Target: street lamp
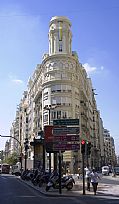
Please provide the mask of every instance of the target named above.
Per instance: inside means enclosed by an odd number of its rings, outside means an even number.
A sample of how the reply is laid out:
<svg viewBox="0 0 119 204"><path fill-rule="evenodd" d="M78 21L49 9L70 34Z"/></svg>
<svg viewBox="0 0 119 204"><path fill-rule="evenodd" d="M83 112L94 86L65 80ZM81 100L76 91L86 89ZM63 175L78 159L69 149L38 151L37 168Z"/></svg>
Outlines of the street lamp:
<svg viewBox="0 0 119 204"><path fill-rule="evenodd" d="M29 143L28 138L25 138L24 146L25 148L25 172L27 168L27 152L29 148L28 143Z"/></svg>
<svg viewBox="0 0 119 204"><path fill-rule="evenodd" d="M20 156L21 168L21 173L22 171L22 145L20 141L16 138L12 136L2 135L0 135L0 137L9 137L14 139L19 143L20 147Z"/></svg>

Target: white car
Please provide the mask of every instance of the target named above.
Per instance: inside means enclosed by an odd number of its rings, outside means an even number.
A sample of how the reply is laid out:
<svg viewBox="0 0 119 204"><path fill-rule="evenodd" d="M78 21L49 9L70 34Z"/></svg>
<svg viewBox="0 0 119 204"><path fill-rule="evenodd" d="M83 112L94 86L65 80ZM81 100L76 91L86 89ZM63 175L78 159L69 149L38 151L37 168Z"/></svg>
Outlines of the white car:
<svg viewBox="0 0 119 204"><path fill-rule="evenodd" d="M11 171L11 173L17 176L20 176L21 174L21 166L17 164L15 165L13 165Z"/></svg>
<svg viewBox="0 0 119 204"><path fill-rule="evenodd" d="M102 175L109 175L109 167L107 166L103 166L102 169Z"/></svg>

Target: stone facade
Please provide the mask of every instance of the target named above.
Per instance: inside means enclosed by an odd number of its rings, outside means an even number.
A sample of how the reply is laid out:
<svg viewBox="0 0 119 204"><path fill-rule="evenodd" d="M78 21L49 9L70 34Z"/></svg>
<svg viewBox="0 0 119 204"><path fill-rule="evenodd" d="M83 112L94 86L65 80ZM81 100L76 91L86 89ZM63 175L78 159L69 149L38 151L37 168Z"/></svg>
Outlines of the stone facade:
<svg viewBox="0 0 119 204"><path fill-rule="evenodd" d="M43 130L45 125L52 124L54 119L79 119L80 123L80 142L83 138L87 141L91 141L92 146L91 151L90 157L86 156L86 161L85 165L87 165L87 161L92 167L94 166L100 168L102 164L102 159L104 156L104 151L102 131L103 126L100 121L100 113L97 108L94 90L92 84L91 79L87 75L86 71L82 65L79 61L78 56L76 52L72 51L72 39L71 24L69 20L65 17L60 17L56 16L51 19L49 27L49 53L44 54L43 57L42 63L37 65L32 77L28 80L28 90L25 94L20 104L19 119L19 140L23 143L24 139L27 138L32 141L34 137L37 137L40 131ZM76 151L66 151L63 156L63 162L69 166L71 172L77 172L79 167L82 167L82 158L81 151L80 150ZM33 159L33 149L31 146L28 151L29 153L29 158ZM47 153L46 156L47 159Z"/></svg>

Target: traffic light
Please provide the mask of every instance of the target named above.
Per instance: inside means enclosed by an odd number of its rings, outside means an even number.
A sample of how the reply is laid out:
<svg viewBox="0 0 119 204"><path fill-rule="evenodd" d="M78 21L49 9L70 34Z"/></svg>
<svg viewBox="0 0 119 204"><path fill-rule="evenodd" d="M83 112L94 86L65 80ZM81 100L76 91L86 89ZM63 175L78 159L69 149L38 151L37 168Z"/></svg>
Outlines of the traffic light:
<svg viewBox="0 0 119 204"><path fill-rule="evenodd" d="M81 153L84 154L85 154L85 144L86 144L85 140L82 140L81 143Z"/></svg>
<svg viewBox="0 0 119 204"><path fill-rule="evenodd" d="M91 142L89 140L87 143L87 155L90 155L91 153Z"/></svg>

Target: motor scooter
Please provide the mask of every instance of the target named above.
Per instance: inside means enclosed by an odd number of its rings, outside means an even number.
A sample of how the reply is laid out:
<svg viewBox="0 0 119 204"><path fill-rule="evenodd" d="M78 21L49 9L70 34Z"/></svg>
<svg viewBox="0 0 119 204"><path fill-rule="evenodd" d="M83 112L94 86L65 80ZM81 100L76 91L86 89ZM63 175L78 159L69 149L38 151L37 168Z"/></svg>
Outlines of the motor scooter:
<svg viewBox="0 0 119 204"><path fill-rule="evenodd" d="M49 181L46 186L46 191L50 191L49 190L51 187L55 189L59 189L59 174L57 173L53 174L51 174L51 178L50 176ZM75 184L75 182L72 176L70 174L69 176L65 176L61 178L61 188L66 188L67 190L71 190L72 189L74 184Z"/></svg>
<svg viewBox="0 0 119 204"><path fill-rule="evenodd" d="M42 187L43 184L47 184L49 182L50 174L49 172L44 172L44 174L40 177L39 182L39 187Z"/></svg>

